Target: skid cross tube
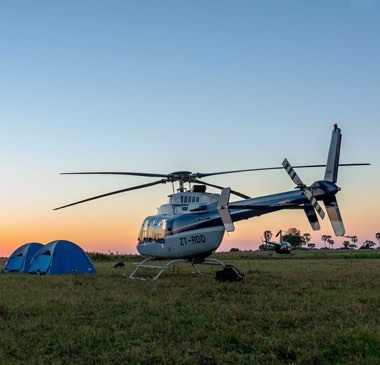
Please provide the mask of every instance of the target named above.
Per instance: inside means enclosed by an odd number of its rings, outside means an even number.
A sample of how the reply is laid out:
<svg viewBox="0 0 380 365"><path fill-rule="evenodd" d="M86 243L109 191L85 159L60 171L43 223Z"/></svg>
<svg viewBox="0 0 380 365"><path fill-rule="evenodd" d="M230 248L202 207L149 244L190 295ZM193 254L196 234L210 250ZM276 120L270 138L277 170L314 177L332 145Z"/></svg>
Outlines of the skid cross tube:
<svg viewBox="0 0 380 365"><path fill-rule="evenodd" d="M158 261L159 259L150 257L152 258L147 258L142 261L138 263L133 263L136 267L130 275L129 278L131 279L148 280L144 277L140 277L134 276L140 268L146 268L159 269L159 271L153 279L150 279L153 281L159 278L162 273L172 265L180 263L188 263L192 265L198 274L203 275L199 268L196 265L202 264L215 266L218 265L224 268L225 264L221 261L213 258L203 259L199 261L194 259L175 259L170 261L165 264L160 265L158 264L154 264L154 261Z"/></svg>

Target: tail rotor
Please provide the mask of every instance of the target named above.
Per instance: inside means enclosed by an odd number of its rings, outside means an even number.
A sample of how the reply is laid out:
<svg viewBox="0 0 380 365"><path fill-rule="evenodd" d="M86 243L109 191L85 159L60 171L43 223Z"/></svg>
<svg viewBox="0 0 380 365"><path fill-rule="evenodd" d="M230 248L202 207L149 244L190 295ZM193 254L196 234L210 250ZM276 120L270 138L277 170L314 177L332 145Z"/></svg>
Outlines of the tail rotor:
<svg viewBox="0 0 380 365"><path fill-rule="evenodd" d="M287 159L284 159L283 163L282 164L293 181L297 186L300 190L302 190L305 195L309 200L313 208L318 214L321 218L322 219L324 219L325 213L315 198L310 187L308 187L304 184L290 164Z"/></svg>
<svg viewBox="0 0 380 365"><path fill-rule="evenodd" d="M338 175L339 162L341 142L342 136L340 128L335 123L332 135L325 171L324 180L315 182L311 187L306 186L299 177L286 159L283 161L283 166L299 189L301 189L310 202L304 205L304 209L311 225L314 230L320 229L319 223L315 211L323 220L325 213L317 201L313 193L313 190L318 192L319 199L323 200L327 213L333 229L336 236L343 236L345 232L344 226L338 204L335 195L340 189L336 184Z"/></svg>

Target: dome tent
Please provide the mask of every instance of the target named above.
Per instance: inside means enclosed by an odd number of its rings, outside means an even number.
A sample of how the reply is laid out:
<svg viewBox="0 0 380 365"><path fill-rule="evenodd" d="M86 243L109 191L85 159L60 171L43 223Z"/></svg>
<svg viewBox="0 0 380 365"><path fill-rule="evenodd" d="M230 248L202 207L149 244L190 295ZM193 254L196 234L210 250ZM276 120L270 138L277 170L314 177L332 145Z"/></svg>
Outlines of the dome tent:
<svg viewBox="0 0 380 365"><path fill-rule="evenodd" d="M72 242L64 240L58 240L49 243L42 247L35 255L30 265L28 272L32 273L51 274L90 273L94 273L96 270L93 264L88 256L81 247Z"/></svg>
<svg viewBox="0 0 380 365"><path fill-rule="evenodd" d="M35 254L43 245L43 244L35 242L31 242L25 244L21 246L12 253L9 258L4 265L3 272L28 272L29 267L30 263L33 258Z"/></svg>

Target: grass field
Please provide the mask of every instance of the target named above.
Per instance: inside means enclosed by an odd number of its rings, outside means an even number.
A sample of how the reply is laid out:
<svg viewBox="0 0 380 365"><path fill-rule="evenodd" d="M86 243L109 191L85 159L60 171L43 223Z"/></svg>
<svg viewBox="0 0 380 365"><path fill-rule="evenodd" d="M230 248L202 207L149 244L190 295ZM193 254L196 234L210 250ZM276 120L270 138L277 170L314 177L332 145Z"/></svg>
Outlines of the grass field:
<svg viewBox="0 0 380 365"><path fill-rule="evenodd" d="M272 253L242 252L217 254L217 258L236 265L246 276L246 282L217 282L214 278L217 267L205 267L203 276L194 273L191 266L179 265L168 270L156 282L133 280L126 278L132 270L133 257L102 257L94 262L99 272L88 275L62 275L40 276L25 274L0 274L0 364L319 364L380 364L380 250L297 252L290 257L274 257ZM124 260L126 268L114 269L113 264Z"/></svg>

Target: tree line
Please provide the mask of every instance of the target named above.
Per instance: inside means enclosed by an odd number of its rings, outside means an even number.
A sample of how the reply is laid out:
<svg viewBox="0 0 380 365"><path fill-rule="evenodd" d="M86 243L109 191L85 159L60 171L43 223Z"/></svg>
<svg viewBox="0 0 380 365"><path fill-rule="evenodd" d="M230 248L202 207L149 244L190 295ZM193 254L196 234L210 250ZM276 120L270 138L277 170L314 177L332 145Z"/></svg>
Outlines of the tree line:
<svg viewBox="0 0 380 365"><path fill-rule="evenodd" d="M305 233L301 234L301 231L296 228L290 228L282 234L282 240L289 243L293 248L299 248L305 246L309 248L315 248L315 243L309 243L311 239L311 233ZM355 235L353 236L343 236L351 240L344 240L342 244L343 248L350 249L357 248L358 237ZM321 239L325 246L325 248L333 249L335 242L331 235L322 235ZM366 240L360 248L364 249L368 249L372 248L377 245L374 241ZM266 230L263 234L264 238L264 242L268 242L272 239L273 235L270 230ZM377 232L375 235L376 240L378 241L378 248L380 248L380 232ZM279 235L280 231L277 235ZM262 247L263 245L259 246Z"/></svg>

